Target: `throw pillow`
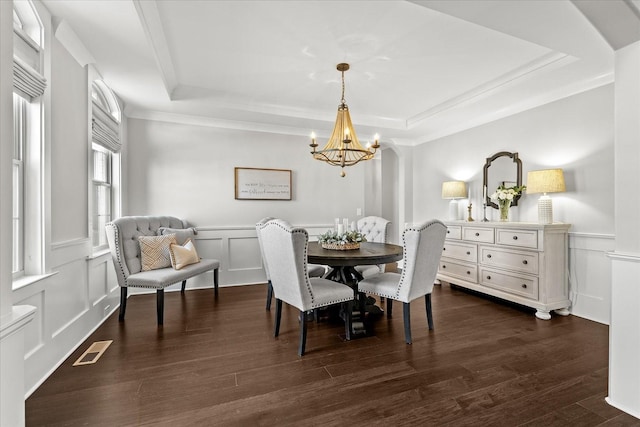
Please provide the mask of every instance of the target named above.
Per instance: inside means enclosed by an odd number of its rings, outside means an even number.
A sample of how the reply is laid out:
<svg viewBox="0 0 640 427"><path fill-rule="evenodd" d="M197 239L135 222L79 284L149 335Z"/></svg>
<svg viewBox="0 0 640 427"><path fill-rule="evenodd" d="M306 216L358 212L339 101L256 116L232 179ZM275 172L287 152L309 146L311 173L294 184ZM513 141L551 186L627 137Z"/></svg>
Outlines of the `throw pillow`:
<svg viewBox="0 0 640 427"><path fill-rule="evenodd" d="M141 266L142 271L149 271L155 269L163 268L171 266L169 250L171 243L176 243L176 238L175 234L166 234L168 235L156 236L139 236L138 239L141 251Z"/></svg>
<svg viewBox="0 0 640 427"><path fill-rule="evenodd" d="M197 233L196 229L192 227L183 229L172 228L166 227L160 227L157 232L157 235L176 234L176 243L179 245L184 245L188 239L194 237Z"/></svg>
<svg viewBox="0 0 640 427"><path fill-rule="evenodd" d="M169 249L171 261L171 265L172 265L174 269L179 270L183 268L188 265L198 263L200 259L193 243L189 238L184 245L171 244Z"/></svg>

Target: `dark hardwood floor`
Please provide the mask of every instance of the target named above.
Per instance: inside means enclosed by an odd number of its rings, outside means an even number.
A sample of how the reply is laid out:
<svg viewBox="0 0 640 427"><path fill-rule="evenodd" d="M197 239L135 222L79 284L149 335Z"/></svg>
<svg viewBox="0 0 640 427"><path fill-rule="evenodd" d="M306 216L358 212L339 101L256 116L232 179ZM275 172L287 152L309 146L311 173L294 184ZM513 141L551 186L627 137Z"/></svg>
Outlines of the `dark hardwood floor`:
<svg viewBox="0 0 640 427"><path fill-rule="evenodd" d="M325 425L538 426L639 426L639 420L608 405L604 400L607 393L608 327L577 317L553 316L550 321L537 320L529 310L444 285L435 287L433 294L434 331L427 331L423 298L412 303L413 345L404 344L401 304L397 303L393 318L378 317L374 322L375 336L344 342L341 323L326 321L309 325L306 356L297 357L298 323L296 310L284 305L280 337L272 337L274 312L264 311L266 289L264 285L221 288L219 298L214 301L212 289L166 294L164 327L156 327L155 294L130 297L125 322L119 324L116 312L64 362L26 402L27 426L94 426ZM71 366L93 341L110 340L114 341L96 364L76 367Z"/></svg>

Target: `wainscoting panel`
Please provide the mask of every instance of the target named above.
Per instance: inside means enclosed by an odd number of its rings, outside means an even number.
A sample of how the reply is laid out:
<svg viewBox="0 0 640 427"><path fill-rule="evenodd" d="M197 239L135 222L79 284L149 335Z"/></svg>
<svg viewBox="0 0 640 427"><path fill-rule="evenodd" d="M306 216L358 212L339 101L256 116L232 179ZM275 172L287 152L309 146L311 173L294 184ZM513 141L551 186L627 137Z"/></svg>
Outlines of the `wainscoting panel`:
<svg viewBox="0 0 640 427"><path fill-rule="evenodd" d="M72 262L67 263L57 268L58 274L51 277L45 293L46 301L47 306L53 308L47 314L47 329L53 338L63 331L72 321L85 312L88 308L88 298L86 262L83 258Z"/></svg>
<svg viewBox="0 0 640 427"><path fill-rule="evenodd" d="M24 335L24 343L25 357L28 357L32 354L37 351L43 346L45 341L44 332L44 318L43 314L44 300L44 291L39 291L20 301L14 302L14 305L28 305L36 307L36 311L33 320L25 326Z"/></svg>
<svg viewBox="0 0 640 427"><path fill-rule="evenodd" d="M89 286L88 293L89 303L93 306L106 297L108 293L107 278L107 260L103 260L102 262L96 262L93 260L88 263L89 275Z"/></svg>
<svg viewBox="0 0 640 427"><path fill-rule="evenodd" d="M580 233L569 233L569 278L570 298L572 302L571 314L609 325L611 314L610 310L611 304L611 282L612 278L611 261L607 256L608 252L613 251L615 246L615 236L611 235Z"/></svg>
<svg viewBox="0 0 640 427"><path fill-rule="evenodd" d="M55 274L13 290L13 303L17 305L25 304L35 306L37 310L32 322L25 326L25 388L27 397L88 337L119 305L119 289L109 253L93 258L91 254L90 242L84 238L52 245L49 272Z"/></svg>

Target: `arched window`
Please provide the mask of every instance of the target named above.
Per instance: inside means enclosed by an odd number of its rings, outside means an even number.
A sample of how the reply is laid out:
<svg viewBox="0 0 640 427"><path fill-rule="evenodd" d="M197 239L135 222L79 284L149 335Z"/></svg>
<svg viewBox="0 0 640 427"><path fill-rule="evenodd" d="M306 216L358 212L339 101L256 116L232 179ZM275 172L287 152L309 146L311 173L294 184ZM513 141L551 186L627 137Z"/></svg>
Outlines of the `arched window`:
<svg viewBox="0 0 640 427"><path fill-rule="evenodd" d="M92 135L91 150L92 154L91 171L91 186L92 190L91 201L92 205L90 222L91 226L92 244L94 251L107 248L105 225L113 219L117 213L119 204L120 154L121 149L120 130L121 112L116 96L102 80L94 80L91 87L92 111Z"/></svg>

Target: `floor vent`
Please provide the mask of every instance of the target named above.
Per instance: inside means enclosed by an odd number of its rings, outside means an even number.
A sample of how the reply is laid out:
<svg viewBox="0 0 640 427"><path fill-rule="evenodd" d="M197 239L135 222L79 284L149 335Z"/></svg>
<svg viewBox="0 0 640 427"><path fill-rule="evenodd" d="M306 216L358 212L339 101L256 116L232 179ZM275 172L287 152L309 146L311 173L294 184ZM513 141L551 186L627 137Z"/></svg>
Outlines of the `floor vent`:
<svg viewBox="0 0 640 427"><path fill-rule="evenodd" d="M107 341L102 341L94 342L76 361L72 366L79 366L96 363L109 346L114 340L109 340Z"/></svg>

